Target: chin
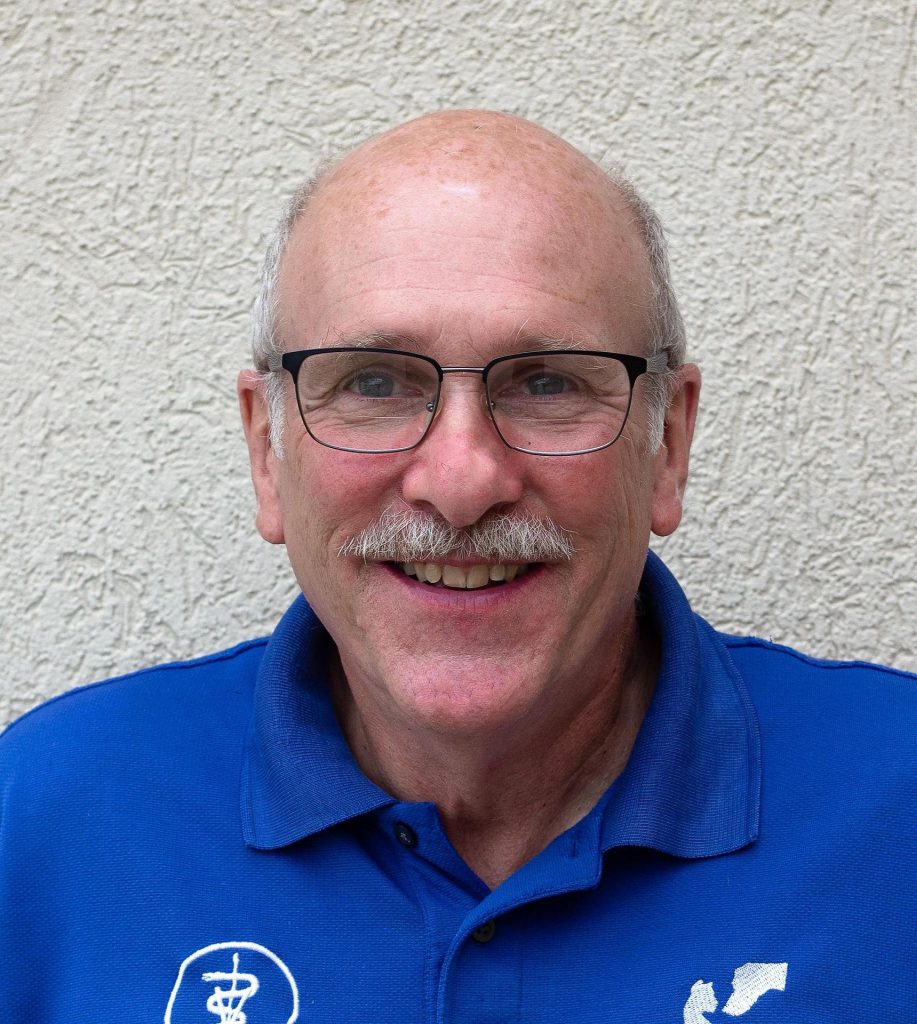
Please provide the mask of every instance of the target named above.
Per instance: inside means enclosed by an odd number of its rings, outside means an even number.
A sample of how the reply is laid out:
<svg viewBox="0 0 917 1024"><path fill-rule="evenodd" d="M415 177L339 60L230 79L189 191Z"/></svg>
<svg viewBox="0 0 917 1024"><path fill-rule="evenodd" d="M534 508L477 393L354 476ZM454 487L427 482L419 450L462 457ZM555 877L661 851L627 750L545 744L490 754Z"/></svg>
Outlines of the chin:
<svg viewBox="0 0 917 1024"><path fill-rule="evenodd" d="M426 664L412 673L405 673L403 665L398 674L387 676L391 693L403 714L415 727L441 733L478 735L502 729L525 718L537 701L537 691L531 666L522 671L507 670L505 666L495 667L491 660L478 659L462 659L461 663L452 666L444 659L439 660L434 675Z"/></svg>

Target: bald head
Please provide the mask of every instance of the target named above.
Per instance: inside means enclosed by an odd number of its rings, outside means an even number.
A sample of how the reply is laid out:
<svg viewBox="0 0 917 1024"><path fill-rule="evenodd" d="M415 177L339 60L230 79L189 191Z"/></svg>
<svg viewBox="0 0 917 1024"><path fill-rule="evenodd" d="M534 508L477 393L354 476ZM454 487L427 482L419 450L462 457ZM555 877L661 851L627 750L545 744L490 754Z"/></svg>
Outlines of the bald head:
<svg viewBox="0 0 917 1024"><path fill-rule="evenodd" d="M532 163L543 161L547 164L563 161L579 165L587 175L598 170L590 160L558 136L528 120L506 113L474 109L434 112L404 123L368 139L340 161L337 166L343 168L360 162L364 156L375 162L406 161L417 160L424 154L453 158L458 157L477 157L485 167L500 166L502 156L517 155Z"/></svg>
<svg viewBox="0 0 917 1024"><path fill-rule="evenodd" d="M585 214L616 217L622 211L621 191L594 162L559 137L526 120L511 115L487 111L459 110L426 115L376 136L356 148L325 173L315 191L317 197L371 200L382 194L392 177L408 180L424 179L445 184L462 182L490 189L506 188L515 193L526 191L554 197L561 211L575 217Z"/></svg>
<svg viewBox="0 0 917 1024"><path fill-rule="evenodd" d="M499 275L501 266L535 265L550 277L558 298L571 304L571 322L576 322L575 303L608 308L606 337L638 338L638 351L669 350L673 367L684 357L681 321L670 290L661 230L654 214L627 183L609 176L586 156L555 135L521 118L495 112L460 110L427 115L371 138L320 174L294 197L269 249L254 325L254 355L263 371L269 353L288 347L334 343L337 322L352 316L353 284L357 279L365 292L381 286L374 274L387 252L408 240L428 272L432 254L443 260L447 272L453 240L476 236L473 266L482 270L477 286L486 288L486 274ZM664 385L655 403L664 410ZM580 341L567 330L568 341Z"/></svg>

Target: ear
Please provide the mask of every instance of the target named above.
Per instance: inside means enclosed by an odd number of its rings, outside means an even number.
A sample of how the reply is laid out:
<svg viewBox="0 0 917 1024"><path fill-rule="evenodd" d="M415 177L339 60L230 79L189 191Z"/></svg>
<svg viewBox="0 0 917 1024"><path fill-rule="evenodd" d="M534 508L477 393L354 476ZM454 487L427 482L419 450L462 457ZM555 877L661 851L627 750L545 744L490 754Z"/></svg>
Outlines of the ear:
<svg viewBox="0 0 917 1024"><path fill-rule="evenodd" d="M666 536L675 531L681 521L683 497L687 482L690 451L694 430L701 384L700 370L695 364L686 364L679 369L679 377L674 383L665 419L663 440L654 458L654 479L651 530L659 536Z"/></svg>
<svg viewBox="0 0 917 1024"><path fill-rule="evenodd" d="M263 382L256 370L245 370L240 373L237 382L237 390L243 427L249 453L251 474L257 503L256 526L262 537L271 544L282 544L284 540L282 505L277 484L278 461L270 442L269 417Z"/></svg>

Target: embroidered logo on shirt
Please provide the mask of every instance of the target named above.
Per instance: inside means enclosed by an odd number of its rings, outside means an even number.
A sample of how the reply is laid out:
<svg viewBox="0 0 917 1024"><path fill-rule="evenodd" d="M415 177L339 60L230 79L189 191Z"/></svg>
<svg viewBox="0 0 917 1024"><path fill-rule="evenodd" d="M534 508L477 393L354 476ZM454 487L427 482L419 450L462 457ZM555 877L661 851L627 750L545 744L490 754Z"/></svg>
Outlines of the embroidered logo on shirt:
<svg viewBox="0 0 917 1024"><path fill-rule="evenodd" d="M732 1017L743 1015L768 991L785 991L788 963L763 963L749 962L737 968L734 973L731 993L721 1012ZM720 1006L712 984L700 979L693 984L683 1011L683 1024L709 1024L710 1020L707 1014L716 1012Z"/></svg>
<svg viewBox="0 0 917 1024"><path fill-rule="evenodd" d="M203 948L190 955L181 965L165 1011L164 1024L218 1024L295 1024L299 1016L299 993L291 972L279 957L264 946L251 941L217 943Z"/></svg>

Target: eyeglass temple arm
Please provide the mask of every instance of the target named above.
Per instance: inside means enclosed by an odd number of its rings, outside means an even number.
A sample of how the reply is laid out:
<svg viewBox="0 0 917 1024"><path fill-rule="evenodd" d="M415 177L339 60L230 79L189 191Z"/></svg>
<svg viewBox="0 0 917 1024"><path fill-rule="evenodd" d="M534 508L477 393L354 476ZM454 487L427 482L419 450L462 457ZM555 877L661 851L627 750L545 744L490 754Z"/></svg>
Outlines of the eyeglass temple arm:
<svg viewBox="0 0 917 1024"><path fill-rule="evenodd" d="M668 352L662 351L650 357L648 357L646 361L648 373L664 373L668 368Z"/></svg>

